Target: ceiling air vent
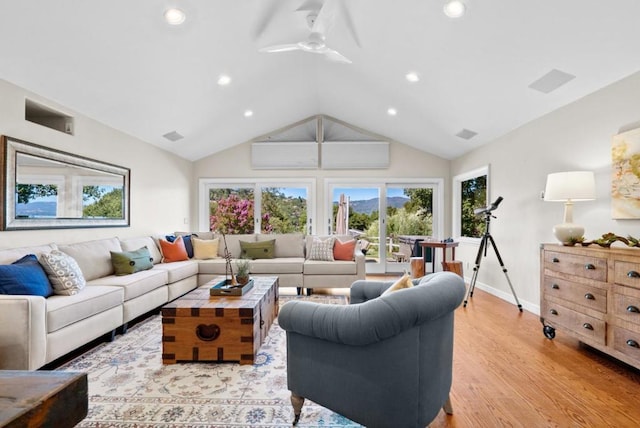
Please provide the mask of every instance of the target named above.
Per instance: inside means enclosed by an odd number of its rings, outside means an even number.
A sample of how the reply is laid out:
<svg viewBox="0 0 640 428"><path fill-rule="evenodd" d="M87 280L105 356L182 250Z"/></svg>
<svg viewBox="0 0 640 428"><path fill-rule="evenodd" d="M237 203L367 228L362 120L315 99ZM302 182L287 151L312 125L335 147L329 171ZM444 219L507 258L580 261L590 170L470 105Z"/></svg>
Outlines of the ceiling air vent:
<svg viewBox="0 0 640 428"><path fill-rule="evenodd" d="M570 74L556 69L554 69L549 72L540 78L529 85L529 88L539 91L546 94L552 92L576 77L576 76Z"/></svg>
<svg viewBox="0 0 640 428"><path fill-rule="evenodd" d="M184 136L183 136L176 131L171 131L171 132L164 134L163 137L173 142L177 141L184 138Z"/></svg>
<svg viewBox="0 0 640 428"><path fill-rule="evenodd" d="M471 139L472 138L477 135L477 132L472 131L467 129L462 129L461 131L456 134L455 135L460 138L467 140Z"/></svg>

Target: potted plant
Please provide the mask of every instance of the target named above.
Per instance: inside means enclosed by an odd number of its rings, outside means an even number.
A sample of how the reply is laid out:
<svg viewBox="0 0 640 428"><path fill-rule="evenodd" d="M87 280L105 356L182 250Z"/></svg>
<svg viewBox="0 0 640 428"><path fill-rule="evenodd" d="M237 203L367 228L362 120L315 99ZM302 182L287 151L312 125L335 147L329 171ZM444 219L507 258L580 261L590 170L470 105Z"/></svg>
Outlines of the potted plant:
<svg viewBox="0 0 640 428"><path fill-rule="evenodd" d="M236 280L238 284L243 285L249 283L249 273L250 265L249 260L245 259L241 259L236 262Z"/></svg>

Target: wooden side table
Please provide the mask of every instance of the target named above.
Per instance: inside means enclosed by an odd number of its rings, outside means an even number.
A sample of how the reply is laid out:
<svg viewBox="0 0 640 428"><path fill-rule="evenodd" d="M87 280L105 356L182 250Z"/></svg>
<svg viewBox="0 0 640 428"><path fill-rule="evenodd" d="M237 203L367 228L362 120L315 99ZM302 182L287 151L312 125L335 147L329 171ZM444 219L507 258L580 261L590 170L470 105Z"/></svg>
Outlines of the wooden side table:
<svg viewBox="0 0 640 428"><path fill-rule="evenodd" d="M1 370L0 375L0 427L73 427L86 417L88 410L88 386L86 373L77 373L57 371L41 371Z"/></svg>
<svg viewBox="0 0 640 428"><path fill-rule="evenodd" d="M447 248L451 248L451 260L455 260L455 249L460 243L456 241L450 242L428 241L420 241L420 246L434 249L438 248L442 248L443 262L446 261L446 253ZM432 253L432 272L435 272L436 260L435 249Z"/></svg>

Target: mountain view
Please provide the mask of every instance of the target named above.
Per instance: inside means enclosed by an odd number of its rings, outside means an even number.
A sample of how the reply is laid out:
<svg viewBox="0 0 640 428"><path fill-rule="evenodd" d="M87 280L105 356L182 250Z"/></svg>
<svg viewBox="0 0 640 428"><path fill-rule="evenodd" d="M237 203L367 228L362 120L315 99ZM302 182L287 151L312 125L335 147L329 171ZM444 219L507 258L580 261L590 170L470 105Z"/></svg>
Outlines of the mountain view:
<svg viewBox="0 0 640 428"><path fill-rule="evenodd" d="M39 217L56 217L56 202L30 202L27 204L21 204L23 203L16 204L16 217L26 217L30 218Z"/></svg>
<svg viewBox="0 0 640 428"><path fill-rule="evenodd" d="M353 201L354 200L350 201L350 210L355 212L364 213L369 215L375 211L378 211L379 207L379 198L373 198L373 199ZM409 201L409 198L400 196L395 197L391 197L387 198L387 206L398 208L402 208L405 203Z"/></svg>

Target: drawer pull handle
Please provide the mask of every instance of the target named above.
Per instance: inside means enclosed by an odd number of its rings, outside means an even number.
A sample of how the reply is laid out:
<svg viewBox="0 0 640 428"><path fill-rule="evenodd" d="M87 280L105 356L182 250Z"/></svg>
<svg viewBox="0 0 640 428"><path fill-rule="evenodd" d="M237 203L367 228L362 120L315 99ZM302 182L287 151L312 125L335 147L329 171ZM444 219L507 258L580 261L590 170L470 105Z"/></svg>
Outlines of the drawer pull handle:
<svg viewBox="0 0 640 428"><path fill-rule="evenodd" d="M594 330L593 326L589 323L584 323L583 326L583 328L590 330Z"/></svg>
<svg viewBox="0 0 640 428"><path fill-rule="evenodd" d="M561 261L556 257L555 256L552 260L553 263L558 263Z"/></svg>
<svg viewBox="0 0 640 428"><path fill-rule="evenodd" d="M640 346L637 341L633 340L634 339L630 339L626 341L626 344L631 347L638 348L640 348Z"/></svg>
<svg viewBox="0 0 640 428"><path fill-rule="evenodd" d="M558 315L558 314L557 310L553 309L549 309L551 310L549 312L553 315Z"/></svg>
<svg viewBox="0 0 640 428"><path fill-rule="evenodd" d="M594 265L590 263L589 263L585 265L585 269L588 270L594 270L596 269L595 265Z"/></svg>
<svg viewBox="0 0 640 428"><path fill-rule="evenodd" d="M627 276L630 278L640 278L640 273L637 272L632 270L627 273Z"/></svg>
<svg viewBox="0 0 640 428"><path fill-rule="evenodd" d="M634 313L640 313L640 309L637 307L633 305L629 305L626 309L627 312Z"/></svg>
<svg viewBox="0 0 640 428"><path fill-rule="evenodd" d="M590 293L587 293L584 295L585 299L590 300L595 300L595 299L594 295Z"/></svg>
<svg viewBox="0 0 640 428"><path fill-rule="evenodd" d="M557 290L560 288L559 285L554 283L555 284L552 284L551 288Z"/></svg>

